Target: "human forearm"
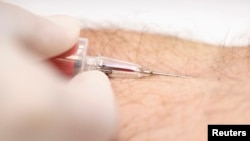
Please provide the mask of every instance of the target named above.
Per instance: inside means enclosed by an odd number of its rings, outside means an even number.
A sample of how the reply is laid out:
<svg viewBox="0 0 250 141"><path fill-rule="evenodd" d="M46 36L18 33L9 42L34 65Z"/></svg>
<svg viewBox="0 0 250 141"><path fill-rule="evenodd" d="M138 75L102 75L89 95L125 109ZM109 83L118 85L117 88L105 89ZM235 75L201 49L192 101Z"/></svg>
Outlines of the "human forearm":
<svg viewBox="0 0 250 141"><path fill-rule="evenodd" d="M206 140L206 128L208 123L243 123L250 122L248 119L250 116L246 114L250 99L247 93L247 80L242 81L243 76L243 72L247 72L247 49L241 48L233 49L216 47L206 44L199 43L168 36L120 30L104 30L83 30L81 35L90 39L90 54L94 55L98 54L137 63L148 68L165 72L191 75L195 77L191 79L184 79L158 76L142 79L130 80L112 79L112 85L116 94L117 99L119 106L121 121L121 126L118 136L118 140L164 140ZM238 116L241 114L245 116Z"/></svg>

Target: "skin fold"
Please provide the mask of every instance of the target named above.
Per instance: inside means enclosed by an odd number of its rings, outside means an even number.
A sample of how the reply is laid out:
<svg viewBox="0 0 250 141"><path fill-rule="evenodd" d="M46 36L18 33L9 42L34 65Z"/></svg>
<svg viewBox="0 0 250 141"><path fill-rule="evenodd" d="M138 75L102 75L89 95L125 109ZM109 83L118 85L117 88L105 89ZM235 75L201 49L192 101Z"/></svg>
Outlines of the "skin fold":
<svg viewBox="0 0 250 141"><path fill-rule="evenodd" d="M111 83L117 100L120 117L119 129L116 140L121 141L163 141L167 140L186 141L203 141L207 140L207 124L250 124L250 96L249 77L250 49L246 47L241 47L229 48L222 45L218 46L182 39L176 37L143 32L128 31L120 29L86 29L81 31L81 37L85 37L89 39L89 55L100 55L137 63L147 68L157 71L179 74L191 75L193 78L187 79L159 76L155 76L139 79L111 79Z"/></svg>

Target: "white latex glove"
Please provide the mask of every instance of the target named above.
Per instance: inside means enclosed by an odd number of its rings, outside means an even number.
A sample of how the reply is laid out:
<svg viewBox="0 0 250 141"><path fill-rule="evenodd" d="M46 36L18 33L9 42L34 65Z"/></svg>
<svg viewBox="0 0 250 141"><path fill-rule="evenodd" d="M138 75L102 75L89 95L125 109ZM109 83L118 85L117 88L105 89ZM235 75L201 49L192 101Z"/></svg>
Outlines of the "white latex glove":
<svg viewBox="0 0 250 141"><path fill-rule="evenodd" d="M79 35L80 29L80 25L78 21L69 17L61 16L46 18L35 15L15 6L0 2L0 96L0 140L3 141L107 141L111 139L115 133L116 123L116 111L113 93L108 78L101 72L94 71L82 73L74 78L69 82L64 79L46 64L41 61L42 59L54 56L63 53L75 44Z"/></svg>

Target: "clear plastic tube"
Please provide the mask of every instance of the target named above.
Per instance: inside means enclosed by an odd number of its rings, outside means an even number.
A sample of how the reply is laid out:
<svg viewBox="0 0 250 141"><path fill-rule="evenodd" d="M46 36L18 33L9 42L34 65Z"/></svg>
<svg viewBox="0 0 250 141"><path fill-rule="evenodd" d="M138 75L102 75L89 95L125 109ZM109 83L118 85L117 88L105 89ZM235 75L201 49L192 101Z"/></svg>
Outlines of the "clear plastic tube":
<svg viewBox="0 0 250 141"><path fill-rule="evenodd" d="M128 62L115 59L106 57L98 56L89 56L87 55L88 45L88 39L80 38L77 45L73 48L70 50L75 50L70 53L70 55L66 56L61 56L56 57L53 59L53 63L57 66L58 69L68 76L72 77L73 76L83 71L96 70L97 70L101 71L105 73L110 77L134 78L136 78L141 77L147 74L141 74L141 68L139 65Z"/></svg>

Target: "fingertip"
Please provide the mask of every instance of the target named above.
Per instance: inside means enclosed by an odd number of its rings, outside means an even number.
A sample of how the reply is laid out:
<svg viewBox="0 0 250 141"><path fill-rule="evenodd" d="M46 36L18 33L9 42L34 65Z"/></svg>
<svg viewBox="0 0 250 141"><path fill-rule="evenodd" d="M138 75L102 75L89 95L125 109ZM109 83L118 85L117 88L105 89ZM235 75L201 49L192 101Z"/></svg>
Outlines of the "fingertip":
<svg viewBox="0 0 250 141"><path fill-rule="evenodd" d="M106 76L103 72L97 71L87 71L83 73L81 73L77 75L73 78L72 79L70 82L70 83L85 83L85 81L91 81L91 83L96 83L98 81L106 83L108 85L110 85L110 82L107 76L107 74ZM83 85L85 84L81 84Z"/></svg>
<svg viewBox="0 0 250 141"><path fill-rule="evenodd" d="M55 48L55 52L50 52L53 53L55 54L48 54L48 56L54 56L63 53L68 50L76 44L79 37L81 26L81 25L80 21L75 18L68 16L61 16L57 15L59 16L53 16L47 17L51 22L55 24L58 28L58 29L54 31L57 32L54 37L50 37L53 39L53 38L55 39L53 43L52 41L52 47ZM60 29L61 31L61 32L59 31ZM50 53L49 52L45 52L48 53Z"/></svg>
<svg viewBox="0 0 250 141"><path fill-rule="evenodd" d="M73 111L76 111L77 119L81 119L85 126L89 127L86 132L88 132L88 137L97 139L108 140L112 138L115 134L117 123L117 111L113 91L110 84L109 80L105 74L101 72L97 71L88 71L78 75L72 79L70 83L70 87L74 89L75 93L70 96L72 101L71 102Z"/></svg>
<svg viewBox="0 0 250 141"><path fill-rule="evenodd" d="M36 18L37 21L34 26L36 29L35 31L31 29L33 31L31 31L27 34L25 34L26 38L25 39L30 47L31 47L46 58L56 56L65 52L75 45L76 44L79 37L81 26L80 21L72 17L66 16L51 16L46 18L42 17Z"/></svg>

